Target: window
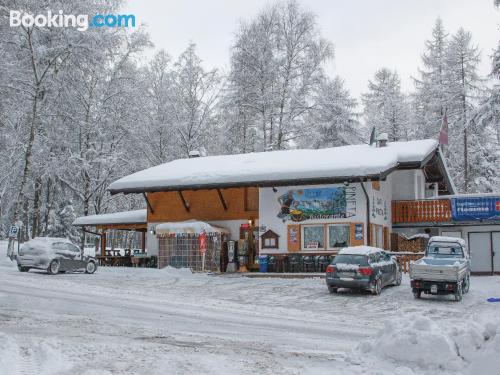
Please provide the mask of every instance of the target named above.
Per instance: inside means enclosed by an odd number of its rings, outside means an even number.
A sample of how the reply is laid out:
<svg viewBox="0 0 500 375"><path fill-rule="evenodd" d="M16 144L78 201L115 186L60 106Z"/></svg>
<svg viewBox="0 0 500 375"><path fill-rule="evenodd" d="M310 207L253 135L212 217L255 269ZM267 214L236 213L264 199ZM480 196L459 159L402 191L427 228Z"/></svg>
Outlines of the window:
<svg viewBox="0 0 500 375"><path fill-rule="evenodd" d="M325 245L324 236L325 236L324 229L324 225L307 225L302 227L302 249L307 250L320 249L324 249Z"/></svg>
<svg viewBox="0 0 500 375"><path fill-rule="evenodd" d="M328 225L328 247L329 249L349 246L350 240L350 225L346 224L337 224L333 225Z"/></svg>
<svg viewBox="0 0 500 375"><path fill-rule="evenodd" d="M261 237L262 248L265 249L265 248L272 249L278 249L279 247L279 235L272 231L273 230L269 230L262 234Z"/></svg>
<svg viewBox="0 0 500 375"><path fill-rule="evenodd" d="M67 245L66 243L68 249L73 252L80 253L80 248L79 248L76 246L72 244L67 243Z"/></svg>

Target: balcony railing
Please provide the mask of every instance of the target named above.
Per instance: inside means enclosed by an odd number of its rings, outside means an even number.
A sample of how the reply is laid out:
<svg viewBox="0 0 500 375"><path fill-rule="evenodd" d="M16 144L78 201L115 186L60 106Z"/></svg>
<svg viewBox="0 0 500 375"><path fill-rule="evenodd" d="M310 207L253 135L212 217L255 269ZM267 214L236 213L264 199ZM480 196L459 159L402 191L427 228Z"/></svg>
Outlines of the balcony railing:
<svg viewBox="0 0 500 375"><path fill-rule="evenodd" d="M412 223L422 223L445 222L451 221L451 208L450 201L445 199L438 199L434 200L424 200L402 201L392 201L392 220L393 224Z"/></svg>

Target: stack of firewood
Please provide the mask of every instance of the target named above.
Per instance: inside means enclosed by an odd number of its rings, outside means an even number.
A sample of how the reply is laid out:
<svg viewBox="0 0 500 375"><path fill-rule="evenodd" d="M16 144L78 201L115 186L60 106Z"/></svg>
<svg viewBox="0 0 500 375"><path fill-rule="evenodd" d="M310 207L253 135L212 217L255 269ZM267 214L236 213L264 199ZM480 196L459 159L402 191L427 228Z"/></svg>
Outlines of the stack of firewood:
<svg viewBox="0 0 500 375"><path fill-rule="evenodd" d="M424 252L425 248L429 238L421 237L415 237L409 239L401 235L397 235L397 251L402 252Z"/></svg>

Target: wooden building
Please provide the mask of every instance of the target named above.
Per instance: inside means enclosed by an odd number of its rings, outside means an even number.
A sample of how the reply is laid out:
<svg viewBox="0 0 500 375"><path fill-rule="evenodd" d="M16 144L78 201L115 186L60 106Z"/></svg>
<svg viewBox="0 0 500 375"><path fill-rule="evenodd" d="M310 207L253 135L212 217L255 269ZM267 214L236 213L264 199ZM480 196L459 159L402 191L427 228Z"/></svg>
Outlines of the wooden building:
<svg viewBox="0 0 500 375"><path fill-rule="evenodd" d="M234 155L210 156L175 160L125 177L111 184L108 189L113 194L143 193L147 204L147 223L146 246L151 253L158 253L158 237L155 233L155 226L165 222L180 222L188 220L199 220L228 230L228 240L248 241L250 269L255 268L254 260L258 254L279 255L287 254L322 255L334 254L344 246L366 244L391 249L390 235L393 230L393 216L401 215L392 202L423 200L445 194L454 194L455 190L437 142L433 140L385 143L381 142L374 145L357 145L315 150L294 150ZM275 242L268 237L271 232L275 235ZM433 215L441 215L437 210Z"/></svg>

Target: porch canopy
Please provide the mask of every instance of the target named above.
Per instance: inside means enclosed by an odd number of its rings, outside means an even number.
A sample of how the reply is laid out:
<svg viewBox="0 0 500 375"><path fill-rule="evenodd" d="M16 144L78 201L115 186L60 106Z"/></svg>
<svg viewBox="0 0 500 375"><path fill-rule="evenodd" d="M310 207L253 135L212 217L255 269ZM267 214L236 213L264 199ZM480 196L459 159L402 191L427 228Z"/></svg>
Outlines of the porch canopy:
<svg viewBox="0 0 500 375"><path fill-rule="evenodd" d="M116 230L123 231L133 231L141 233L141 239L140 240L142 252L145 252L145 235L147 231L147 209L139 209L141 210L124 211L120 212L92 215L79 217L71 224L74 226L81 227L83 231L89 233L100 236L101 257L106 256L107 240L107 231L112 231ZM86 227L95 227L98 232L93 232L86 229Z"/></svg>
<svg viewBox="0 0 500 375"><path fill-rule="evenodd" d="M382 147L363 144L321 149L303 149L228 155L210 156L175 160L124 177L112 183L108 188L111 194L124 193L147 193L151 192L250 187L267 187L364 181L371 180L383 180L395 169L423 169L430 181L439 183L440 190L446 193L454 193L455 189L446 169L446 165L437 142L431 139L402 142L391 142Z"/></svg>
<svg viewBox="0 0 500 375"><path fill-rule="evenodd" d="M84 227L85 226L91 226L99 228L113 229L146 230L147 226L147 209L139 209L141 210L126 211L78 217L73 223L74 226Z"/></svg>

